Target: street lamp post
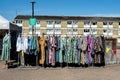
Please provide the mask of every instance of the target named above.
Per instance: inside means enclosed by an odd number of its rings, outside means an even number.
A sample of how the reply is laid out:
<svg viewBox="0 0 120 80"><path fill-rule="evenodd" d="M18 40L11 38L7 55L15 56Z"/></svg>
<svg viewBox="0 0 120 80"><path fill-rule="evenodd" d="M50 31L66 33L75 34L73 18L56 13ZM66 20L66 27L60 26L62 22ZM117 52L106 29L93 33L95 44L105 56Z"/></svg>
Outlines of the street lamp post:
<svg viewBox="0 0 120 80"><path fill-rule="evenodd" d="M34 18L34 4L37 3L33 1L29 3L33 4L32 5L32 18ZM32 26L32 35L33 35L35 31L34 30L34 26Z"/></svg>

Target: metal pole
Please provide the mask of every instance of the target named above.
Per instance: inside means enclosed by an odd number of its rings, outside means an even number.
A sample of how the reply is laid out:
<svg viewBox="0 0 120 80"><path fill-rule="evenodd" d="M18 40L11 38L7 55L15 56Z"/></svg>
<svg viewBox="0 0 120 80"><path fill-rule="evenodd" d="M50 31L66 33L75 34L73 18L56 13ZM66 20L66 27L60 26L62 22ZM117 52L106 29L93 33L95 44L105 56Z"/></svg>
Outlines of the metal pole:
<svg viewBox="0 0 120 80"><path fill-rule="evenodd" d="M31 2L32 4L32 18L34 18L34 4L37 3L33 1Z"/></svg>
<svg viewBox="0 0 120 80"><path fill-rule="evenodd" d="M34 4L37 2L31 1L33 2L29 2L32 3L32 18L34 18ZM34 26L32 26L32 36L34 33Z"/></svg>
<svg viewBox="0 0 120 80"><path fill-rule="evenodd" d="M34 4L37 3L33 1L31 2L32 6L32 18L34 18ZM36 33L36 28L35 30L34 26L32 26L32 35ZM36 66L38 66L38 53L36 56Z"/></svg>

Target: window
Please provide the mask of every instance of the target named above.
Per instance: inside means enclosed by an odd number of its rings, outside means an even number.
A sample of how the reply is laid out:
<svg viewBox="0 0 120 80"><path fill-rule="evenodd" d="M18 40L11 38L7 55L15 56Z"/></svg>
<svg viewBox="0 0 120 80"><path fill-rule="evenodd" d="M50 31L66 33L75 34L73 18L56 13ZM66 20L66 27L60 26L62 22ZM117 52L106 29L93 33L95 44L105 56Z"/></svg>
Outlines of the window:
<svg viewBox="0 0 120 80"><path fill-rule="evenodd" d="M78 28L73 28L73 34L78 34Z"/></svg>
<svg viewBox="0 0 120 80"><path fill-rule="evenodd" d="M48 26L49 25L53 25L53 21L47 21Z"/></svg>
<svg viewBox="0 0 120 80"><path fill-rule="evenodd" d="M73 29L72 28L68 28L67 30L67 34L72 34L73 33Z"/></svg>
<svg viewBox="0 0 120 80"><path fill-rule="evenodd" d="M47 34L53 34L53 30L54 29L51 28L47 29Z"/></svg>
<svg viewBox="0 0 120 80"><path fill-rule="evenodd" d="M110 29L109 28L108 33L112 33L113 31L114 30Z"/></svg>
<svg viewBox="0 0 120 80"><path fill-rule="evenodd" d="M109 22L109 25L113 25L113 22Z"/></svg>
<svg viewBox="0 0 120 80"><path fill-rule="evenodd" d="M97 25L97 22L92 22L92 25Z"/></svg>
<svg viewBox="0 0 120 80"><path fill-rule="evenodd" d="M55 34L61 34L61 29L55 29Z"/></svg>
<svg viewBox="0 0 120 80"><path fill-rule="evenodd" d="M97 29L92 29L92 31L93 33L97 31Z"/></svg>
<svg viewBox="0 0 120 80"><path fill-rule="evenodd" d="M67 32L72 32L73 30L72 29L68 29Z"/></svg>
<svg viewBox="0 0 120 80"><path fill-rule="evenodd" d="M39 36L40 32L40 28L37 28L36 30L36 34L38 34Z"/></svg>
<svg viewBox="0 0 120 80"><path fill-rule="evenodd" d="M69 25L72 25L72 21L67 21L68 26Z"/></svg>
<svg viewBox="0 0 120 80"><path fill-rule="evenodd" d="M40 20L37 20L36 24L40 24Z"/></svg>
<svg viewBox="0 0 120 80"><path fill-rule="evenodd" d="M73 29L73 32L77 32L79 30L77 29Z"/></svg>
<svg viewBox="0 0 120 80"><path fill-rule="evenodd" d="M92 28L91 30L92 34L97 34L97 28Z"/></svg>
<svg viewBox="0 0 120 80"><path fill-rule="evenodd" d="M55 29L55 32L59 32L61 30L59 29Z"/></svg>
<svg viewBox="0 0 120 80"><path fill-rule="evenodd" d="M59 20L55 21L55 24L61 24L61 22L62 21Z"/></svg>
<svg viewBox="0 0 120 80"><path fill-rule="evenodd" d="M86 21L85 20L84 25L89 25L90 23L90 21Z"/></svg>
<svg viewBox="0 0 120 80"><path fill-rule="evenodd" d="M107 29L103 29L103 33L107 33Z"/></svg>
<svg viewBox="0 0 120 80"><path fill-rule="evenodd" d="M29 29L29 34L32 34L32 28Z"/></svg>
<svg viewBox="0 0 120 80"><path fill-rule="evenodd" d="M16 20L17 25L18 24L22 24L22 20Z"/></svg>
<svg viewBox="0 0 120 80"><path fill-rule="evenodd" d="M73 21L73 25L78 25L78 21Z"/></svg>
<svg viewBox="0 0 120 80"><path fill-rule="evenodd" d="M103 22L103 25L107 25L107 22Z"/></svg>
<svg viewBox="0 0 120 80"><path fill-rule="evenodd" d="M90 29L84 29L84 32L90 32Z"/></svg>

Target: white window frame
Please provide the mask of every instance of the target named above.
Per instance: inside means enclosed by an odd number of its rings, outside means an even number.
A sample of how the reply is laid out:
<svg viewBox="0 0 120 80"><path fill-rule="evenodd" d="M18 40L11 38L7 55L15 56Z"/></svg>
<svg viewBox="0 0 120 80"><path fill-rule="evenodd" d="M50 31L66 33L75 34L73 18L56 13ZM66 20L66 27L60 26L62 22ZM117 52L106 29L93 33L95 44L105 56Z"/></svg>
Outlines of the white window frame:
<svg viewBox="0 0 120 80"><path fill-rule="evenodd" d="M53 34L54 32L53 28L47 28L47 34Z"/></svg>
<svg viewBox="0 0 120 80"><path fill-rule="evenodd" d="M97 32L97 27L93 28L91 28L92 34L95 34L96 36Z"/></svg>
<svg viewBox="0 0 120 80"><path fill-rule="evenodd" d="M90 21L84 21L84 26L88 26L89 25L90 27Z"/></svg>
<svg viewBox="0 0 120 80"><path fill-rule="evenodd" d="M37 33L39 37L40 35L40 27L36 27L36 35Z"/></svg>
<svg viewBox="0 0 120 80"><path fill-rule="evenodd" d="M86 36L90 34L90 28L84 28L84 35ZM87 32L86 33L86 31L87 31Z"/></svg>
<svg viewBox="0 0 120 80"><path fill-rule="evenodd" d="M55 28L55 34L61 34L61 28Z"/></svg>
<svg viewBox="0 0 120 80"><path fill-rule="evenodd" d="M32 26L29 26L29 34L32 34Z"/></svg>
<svg viewBox="0 0 120 80"><path fill-rule="evenodd" d="M107 25L107 22L103 22L103 26Z"/></svg>
<svg viewBox="0 0 120 80"><path fill-rule="evenodd" d="M113 36L113 22L109 22L108 30L108 34L109 36Z"/></svg>
<svg viewBox="0 0 120 80"><path fill-rule="evenodd" d="M113 25L113 22L109 22L109 25Z"/></svg>
<svg viewBox="0 0 120 80"><path fill-rule="evenodd" d="M90 21L84 21L84 35L86 36L90 34ZM87 31L89 32L86 32Z"/></svg>
<svg viewBox="0 0 120 80"><path fill-rule="evenodd" d="M103 35L106 36L107 36L108 32L108 29L107 28L103 28ZM106 31L106 32L105 33L105 31Z"/></svg>
<svg viewBox="0 0 120 80"><path fill-rule="evenodd" d="M67 27L71 27L72 29L72 24L73 24L72 20L68 20L67 23Z"/></svg>
<svg viewBox="0 0 120 80"><path fill-rule="evenodd" d="M119 24L118 30L118 34L120 37L120 26Z"/></svg>
<svg viewBox="0 0 120 80"><path fill-rule="evenodd" d="M78 20L74 20L73 23L73 27L78 27Z"/></svg>
<svg viewBox="0 0 120 80"><path fill-rule="evenodd" d="M98 22L94 21L92 23L93 27L95 25L97 25L97 23Z"/></svg>
<svg viewBox="0 0 120 80"><path fill-rule="evenodd" d="M56 20L55 23L55 28L61 28L61 21L60 20ZM57 23L57 21L58 21L58 22Z"/></svg>
<svg viewBox="0 0 120 80"><path fill-rule="evenodd" d="M67 28L67 33L68 35L72 35L73 33L73 29L71 28Z"/></svg>
<svg viewBox="0 0 120 80"><path fill-rule="evenodd" d="M53 28L54 21L52 20L48 20L47 23L47 28Z"/></svg>
<svg viewBox="0 0 120 80"><path fill-rule="evenodd" d="M73 34L78 34L78 27L74 27L73 30Z"/></svg>
<svg viewBox="0 0 120 80"><path fill-rule="evenodd" d="M18 19L17 21L16 19L16 25L21 26L23 26L23 20L22 19Z"/></svg>

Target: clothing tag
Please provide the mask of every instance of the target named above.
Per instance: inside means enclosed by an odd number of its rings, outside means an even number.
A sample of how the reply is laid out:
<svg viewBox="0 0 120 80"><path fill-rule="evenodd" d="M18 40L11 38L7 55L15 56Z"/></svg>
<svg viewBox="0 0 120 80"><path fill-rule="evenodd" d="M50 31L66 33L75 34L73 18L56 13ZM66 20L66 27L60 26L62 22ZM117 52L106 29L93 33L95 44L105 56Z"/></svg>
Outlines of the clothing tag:
<svg viewBox="0 0 120 80"><path fill-rule="evenodd" d="M106 52L108 55L108 53L110 49L111 48L106 48Z"/></svg>

